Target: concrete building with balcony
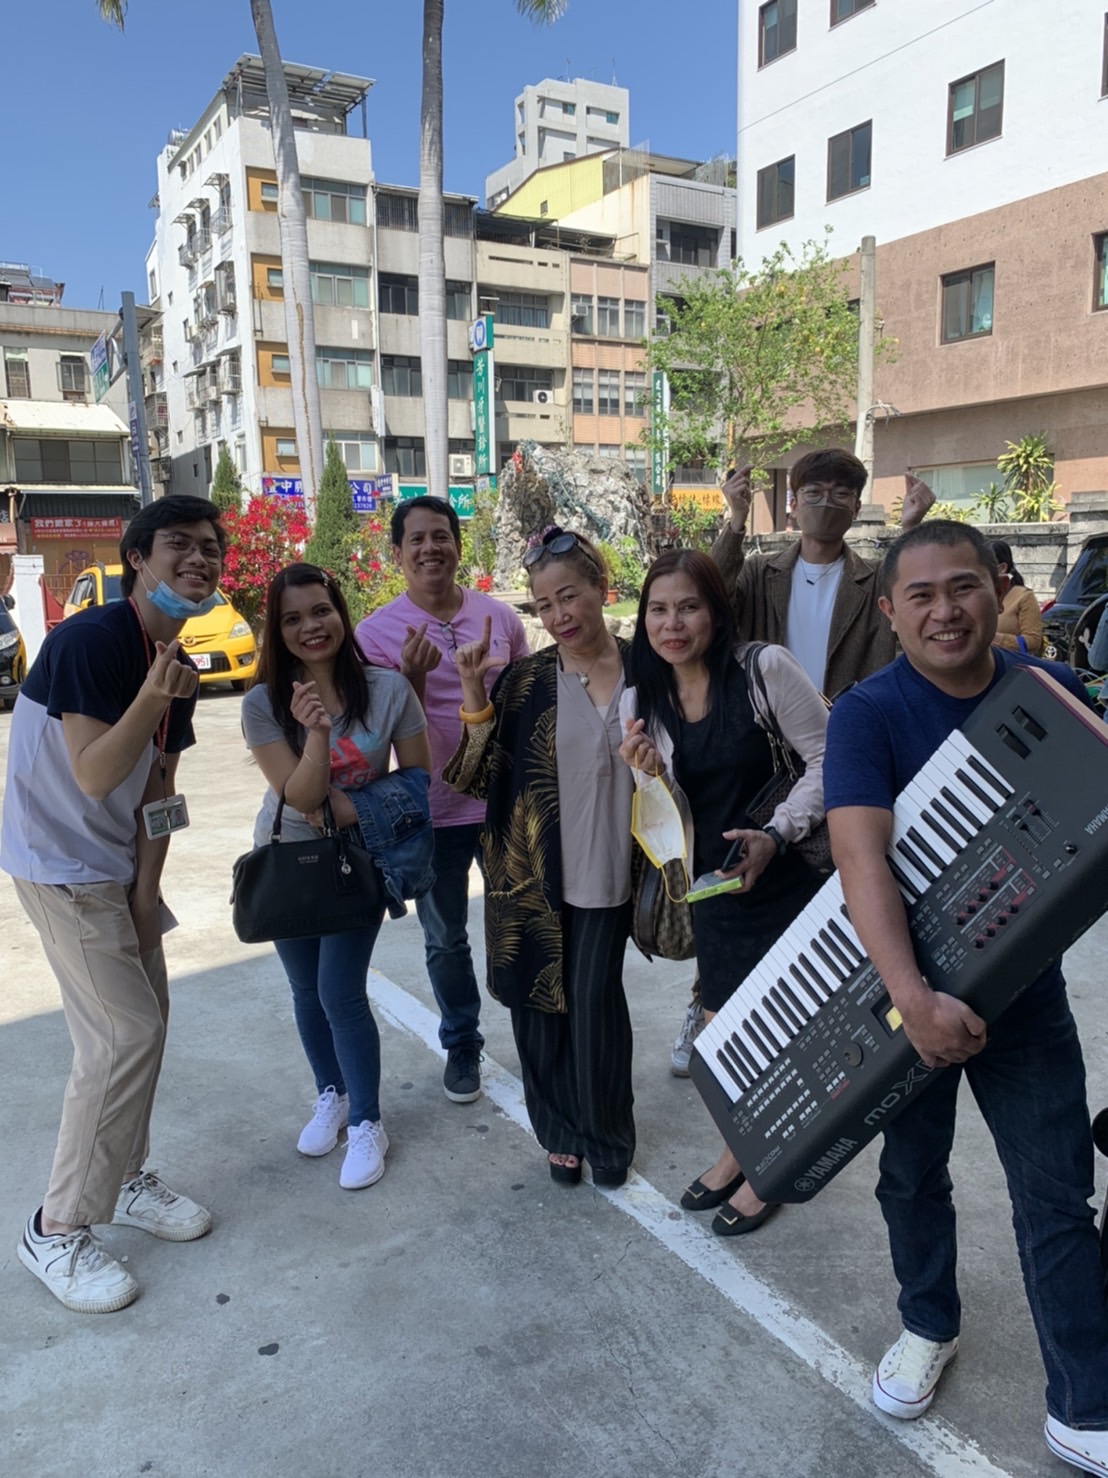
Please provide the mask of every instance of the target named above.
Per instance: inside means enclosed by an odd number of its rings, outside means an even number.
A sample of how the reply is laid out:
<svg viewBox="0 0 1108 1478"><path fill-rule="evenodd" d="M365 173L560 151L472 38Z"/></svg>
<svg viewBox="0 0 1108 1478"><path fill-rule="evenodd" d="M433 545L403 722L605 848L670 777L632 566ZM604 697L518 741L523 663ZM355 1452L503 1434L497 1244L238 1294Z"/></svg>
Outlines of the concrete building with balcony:
<svg viewBox="0 0 1108 1478"><path fill-rule="evenodd" d="M259 492L266 477L291 477L299 472L293 421L277 209L277 188L261 60L248 54L238 59L193 127L173 132L157 160L156 227L147 262L149 299L162 321L143 341L148 423L173 491L207 495L220 441L227 443L248 493ZM376 338L370 191L373 179L364 105L372 80L289 63L285 64L307 213L312 291L324 428L336 436L352 478L382 471L379 427L374 416ZM350 132L354 115L360 115L361 136Z"/></svg>
<svg viewBox="0 0 1108 1478"><path fill-rule="evenodd" d="M585 79L548 79L527 87L516 97L513 108L515 149L513 160L485 177L486 207L494 210L538 168L629 144L629 94L626 89Z"/></svg>
<svg viewBox="0 0 1108 1478"><path fill-rule="evenodd" d="M48 595L61 601L77 572L93 560L116 561L123 525L138 508L128 445L128 403L124 379L120 378L96 404L88 357L96 340L119 325L116 313L62 307L63 285L22 264L0 262L0 495L0 591L7 589L11 553L41 555Z"/></svg>
<svg viewBox="0 0 1108 1478"><path fill-rule="evenodd" d="M832 228L831 251L849 256L867 234L877 240L877 313L899 349L895 363L878 363L874 400L895 408L896 414L875 410L874 497L888 506L902 489L906 469L928 479L939 497L967 506L996 475L995 458L1024 434L1047 432L1062 500L1082 491L1108 489L1108 175L1108 33L1104 8L1082 0L1009 0L1009 4L969 7L947 0L921 7L860 0L798 6L797 0L771 0L739 9L739 251L748 263L756 264L784 240L795 246Z"/></svg>
<svg viewBox="0 0 1108 1478"><path fill-rule="evenodd" d="M573 259L571 266L571 393L573 446L624 459L645 480L647 450L641 439L647 423L643 344L654 328L657 297L678 297L688 276L728 264L735 251L735 197L728 160L700 163L636 150L620 149L540 169L498 207L497 217L536 216L565 233L590 233L610 243L610 259ZM679 472L675 484L680 489L692 475Z"/></svg>

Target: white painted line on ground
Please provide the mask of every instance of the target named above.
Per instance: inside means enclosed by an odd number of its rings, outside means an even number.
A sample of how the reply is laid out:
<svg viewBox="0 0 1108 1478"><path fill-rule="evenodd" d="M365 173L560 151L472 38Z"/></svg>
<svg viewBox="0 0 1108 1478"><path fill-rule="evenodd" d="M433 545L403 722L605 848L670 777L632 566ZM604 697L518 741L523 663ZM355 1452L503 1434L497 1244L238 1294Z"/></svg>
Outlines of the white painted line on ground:
<svg viewBox="0 0 1108 1478"><path fill-rule="evenodd" d="M872 1368L858 1362L769 1286L746 1270L712 1233L674 1206L644 1178L634 1172L625 1187L617 1191L602 1190L598 1193L633 1220L741 1311L868 1415L941 1478L1011 1478L1007 1471L994 1465L972 1440L935 1416L919 1422L901 1422L878 1413L871 1401ZM440 1057L445 1056L438 1042L439 1018L420 1001L375 969L369 970L368 994L385 1022L416 1037ZM482 1072L484 1094L505 1117L533 1138L520 1080L486 1056Z"/></svg>

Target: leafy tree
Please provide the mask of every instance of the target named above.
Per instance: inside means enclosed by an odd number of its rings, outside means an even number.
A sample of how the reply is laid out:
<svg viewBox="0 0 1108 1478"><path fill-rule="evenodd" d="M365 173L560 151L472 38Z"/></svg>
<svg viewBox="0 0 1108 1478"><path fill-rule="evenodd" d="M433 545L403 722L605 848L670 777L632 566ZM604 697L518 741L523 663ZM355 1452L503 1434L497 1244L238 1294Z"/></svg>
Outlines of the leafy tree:
<svg viewBox="0 0 1108 1478"><path fill-rule="evenodd" d="M228 538L220 584L223 591L230 596L235 606L257 632L261 628L269 582L283 567L300 559L309 529L300 500L255 495L249 498L244 509L230 509L222 520Z"/></svg>
<svg viewBox="0 0 1108 1478"><path fill-rule="evenodd" d="M682 286L682 299L658 296L658 308L669 329L653 337L646 348L650 370L665 370L671 386L668 426L653 425L643 438L655 446L668 429L670 466L707 464L722 468L741 461L764 466L816 432L846 425L852 411L857 379L858 320L847 299L846 264L831 258L824 243L808 241L797 256L785 243L754 272L738 260L727 268L690 277ZM878 353L887 358L892 345L881 338Z"/></svg>
<svg viewBox="0 0 1108 1478"><path fill-rule="evenodd" d="M219 445L219 452L210 490L210 500L223 512L233 509L240 510L242 505L242 486L240 477L231 457L226 443L221 441Z"/></svg>
<svg viewBox="0 0 1108 1478"><path fill-rule="evenodd" d="M1006 451L998 458L997 466L1004 479L1004 490L1011 497L1016 520L1023 522L1046 522L1062 507L1055 497L1057 486L1053 479L1054 457L1046 433L1024 435L1016 442L1006 441Z"/></svg>
<svg viewBox="0 0 1108 1478"><path fill-rule="evenodd" d="M312 534L305 550L305 559L332 573L348 600L352 598L355 584L350 567L350 538L359 528L360 520L354 512L347 470L335 440L329 437L326 446L323 474L318 487L316 517Z"/></svg>

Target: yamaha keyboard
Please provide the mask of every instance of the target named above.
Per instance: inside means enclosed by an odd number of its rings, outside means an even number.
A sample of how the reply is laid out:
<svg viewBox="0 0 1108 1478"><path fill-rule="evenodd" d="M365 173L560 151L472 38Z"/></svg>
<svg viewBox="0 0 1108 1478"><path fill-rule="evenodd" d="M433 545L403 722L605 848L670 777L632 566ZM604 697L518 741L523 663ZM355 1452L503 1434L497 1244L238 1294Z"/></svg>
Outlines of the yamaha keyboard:
<svg viewBox="0 0 1108 1478"><path fill-rule="evenodd" d="M918 967L933 987L966 1001L989 1025L1108 908L1108 726L1040 668L1020 667L1009 672L896 799L888 860L905 902ZM849 920L837 873L826 883L696 1040L689 1073L756 1194L765 1201L807 1201L928 1086L937 1070L926 1069L906 1037L900 1018Z"/></svg>

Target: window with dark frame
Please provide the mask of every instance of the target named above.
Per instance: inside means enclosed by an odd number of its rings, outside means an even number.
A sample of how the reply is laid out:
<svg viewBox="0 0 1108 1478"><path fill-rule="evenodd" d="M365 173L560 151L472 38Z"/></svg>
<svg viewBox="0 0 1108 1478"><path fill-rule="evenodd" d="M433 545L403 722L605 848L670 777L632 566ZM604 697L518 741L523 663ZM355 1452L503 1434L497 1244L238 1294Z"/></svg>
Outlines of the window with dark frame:
<svg viewBox="0 0 1108 1478"><path fill-rule="evenodd" d="M386 439L384 443L385 470L397 476L418 477L426 476L425 444L423 437L407 437L399 436Z"/></svg>
<svg viewBox="0 0 1108 1478"><path fill-rule="evenodd" d="M1095 311L1108 310L1108 231L1094 236L1095 260L1094 293L1093 306Z"/></svg>
<svg viewBox="0 0 1108 1478"><path fill-rule="evenodd" d="M1001 61L949 85L947 155L999 136L1002 128L1004 77L1004 62Z"/></svg>
<svg viewBox="0 0 1108 1478"><path fill-rule="evenodd" d="M831 0L831 25L833 26L864 9L873 7L875 0Z"/></svg>
<svg viewBox="0 0 1108 1478"><path fill-rule="evenodd" d="M870 186L871 174L872 120L828 139L827 200L832 201Z"/></svg>
<svg viewBox="0 0 1108 1478"><path fill-rule="evenodd" d="M761 228L792 217L794 213L795 155L757 171L757 228Z"/></svg>
<svg viewBox="0 0 1108 1478"><path fill-rule="evenodd" d="M591 368L573 368L572 383L572 409L575 414L593 414L595 402L595 371Z"/></svg>
<svg viewBox="0 0 1108 1478"><path fill-rule="evenodd" d="M384 355L382 359L381 366L382 388L385 394L412 398L422 396L421 362L417 357L397 355Z"/></svg>
<svg viewBox="0 0 1108 1478"><path fill-rule="evenodd" d="M533 400L535 390L553 390L554 386L553 370L529 366L497 365L497 373L499 381L498 390L499 397L503 400L521 402Z"/></svg>
<svg viewBox="0 0 1108 1478"><path fill-rule="evenodd" d="M473 400L473 365L471 360L448 360L447 389L448 399Z"/></svg>
<svg viewBox="0 0 1108 1478"><path fill-rule="evenodd" d="M392 274L379 273L379 312L411 316L417 316L419 311L418 302L418 279L413 276L404 276Z"/></svg>
<svg viewBox="0 0 1108 1478"><path fill-rule="evenodd" d="M941 341L945 343L955 342L969 338L991 335L993 327L995 264L989 263L967 270L945 275L941 279L942 293Z"/></svg>
<svg viewBox="0 0 1108 1478"><path fill-rule="evenodd" d="M797 47L797 0L769 0L759 9L759 66L763 66Z"/></svg>

